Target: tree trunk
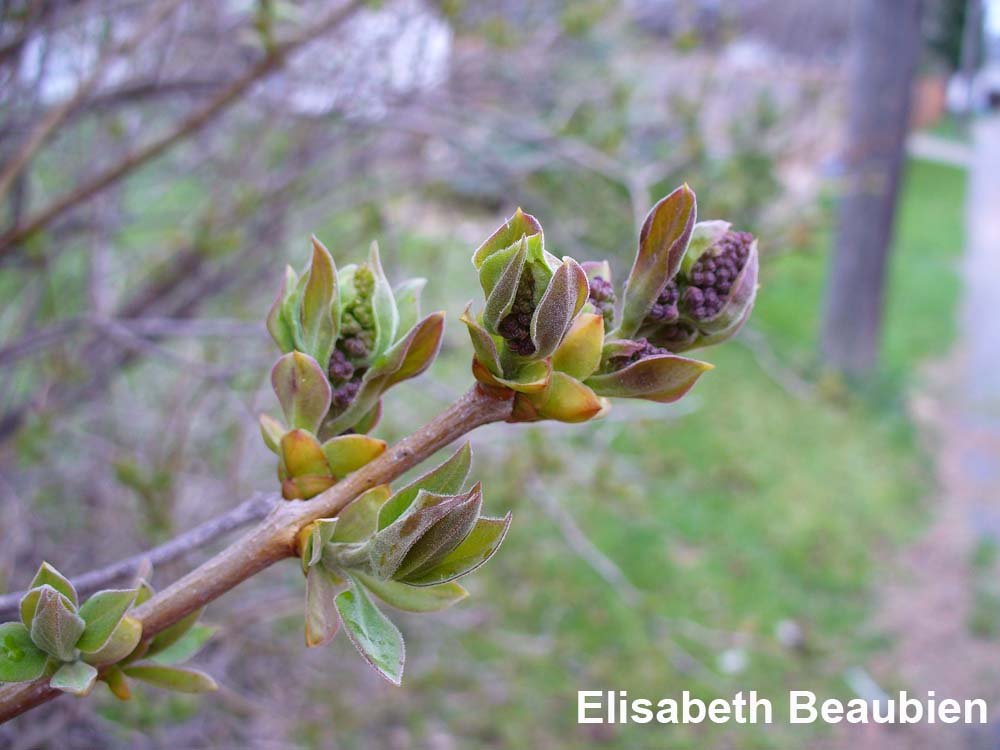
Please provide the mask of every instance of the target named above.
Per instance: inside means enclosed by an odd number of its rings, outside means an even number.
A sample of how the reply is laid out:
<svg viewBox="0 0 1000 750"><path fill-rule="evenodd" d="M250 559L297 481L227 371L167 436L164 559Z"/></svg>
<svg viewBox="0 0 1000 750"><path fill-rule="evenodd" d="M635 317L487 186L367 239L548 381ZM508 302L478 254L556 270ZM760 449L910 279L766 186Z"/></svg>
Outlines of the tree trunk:
<svg viewBox="0 0 1000 750"><path fill-rule="evenodd" d="M849 84L849 114L846 150L843 157L844 178L821 337L822 353L828 364L847 375L862 376L870 373L875 364L879 345L886 269L908 124L912 85L921 45L920 23L922 0L857 0L854 21L854 35Z"/></svg>

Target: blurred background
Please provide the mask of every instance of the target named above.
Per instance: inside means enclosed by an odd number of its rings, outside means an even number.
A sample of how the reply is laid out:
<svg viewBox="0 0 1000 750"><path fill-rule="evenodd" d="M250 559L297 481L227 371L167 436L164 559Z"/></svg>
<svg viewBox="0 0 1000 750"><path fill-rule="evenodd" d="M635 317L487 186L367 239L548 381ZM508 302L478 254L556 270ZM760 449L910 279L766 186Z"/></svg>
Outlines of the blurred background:
<svg viewBox="0 0 1000 750"><path fill-rule="evenodd" d="M1000 748L1000 728L789 726L779 718L789 689L876 700L889 691L987 698L1000 717L1000 380L1000 316L994 286L1000 275L1000 4L993 0L551 0L338 2L291 0L0 0L0 591L19 591L43 558L70 575L140 553L274 488L273 459L258 436L256 413L277 410L266 376L276 354L262 323L287 264L304 265L314 231L345 266L377 238L391 279L426 275L425 308L448 311L445 347L428 375L392 391L377 435L392 441L422 423L468 387L470 347L457 315L478 290L469 254L519 204L543 221L549 250L583 260L610 258L621 284L634 254L638 223L655 200L685 180L698 192L700 218L725 218L761 237L761 288L754 317L736 340L701 354L718 366L676 405L619 404L602 423L489 427L471 437L490 513L515 512L505 550L467 582L473 596L441 615L396 615L410 648L403 688L393 688L369 671L342 635L329 648L306 651L302 641L302 576L294 564L277 565L210 606L205 618L221 630L195 661L223 686L211 697L177 696L142 687L124 704L99 687L89 700L62 699L0 729L0 746L34 748L801 748ZM708 700L753 688L776 702L774 726L577 726L576 691L605 689L659 697L687 689ZM153 583L162 587L226 543L224 533L156 566Z"/></svg>

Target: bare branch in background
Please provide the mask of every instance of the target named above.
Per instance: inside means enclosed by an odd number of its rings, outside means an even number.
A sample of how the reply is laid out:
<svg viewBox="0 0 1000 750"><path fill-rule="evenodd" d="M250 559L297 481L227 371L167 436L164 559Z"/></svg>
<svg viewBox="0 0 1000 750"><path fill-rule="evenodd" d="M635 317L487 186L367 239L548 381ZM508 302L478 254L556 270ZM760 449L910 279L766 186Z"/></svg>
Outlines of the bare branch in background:
<svg viewBox="0 0 1000 750"><path fill-rule="evenodd" d="M173 12L185 0L166 0L155 5L146 18L141 21L137 30L125 41L102 54L94 66L92 73L81 82L74 93L63 102L50 110L31 134L27 142L17 148L15 155L0 173L0 200L4 197L14 182L42 147L71 113L80 105L101 82L111 62L121 56L129 54Z"/></svg>
<svg viewBox="0 0 1000 750"><path fill-rule="evenodd" d="M204 106L187 117L168 133L127 156L123 160L75 188L11 229L0 238L0 259L11 254L20 242L44 227L64 213L106 189L131 172L155 158L204 127L238 101L256 83L279 68L288 55L344 21L363 3L359 0L353 0L328 14L318 22L288 40L277 45L263 58Z"/></svg>
<svg viewBox="0 0 1000 750"><path fill-rule="evenodd" d="M148 564L156 567L182 558L194 551L220 541L223 535L264 518L279 501L278 496L264 493L257 493L231 510L184 533L157 547L117 562L72 578L73 583L80 594L89 594L101 588L121 582L134 575L144 565ZM15 615L24 592L15 592L0 596L0 619Z"/></svg>

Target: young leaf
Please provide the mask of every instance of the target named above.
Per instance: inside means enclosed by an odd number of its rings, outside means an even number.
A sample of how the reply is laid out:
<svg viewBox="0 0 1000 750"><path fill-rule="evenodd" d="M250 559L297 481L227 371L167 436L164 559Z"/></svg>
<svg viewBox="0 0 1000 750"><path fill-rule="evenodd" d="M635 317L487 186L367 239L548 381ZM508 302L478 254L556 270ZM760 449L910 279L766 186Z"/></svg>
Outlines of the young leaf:
<svg viewBox="0 0 1000 750"><path fill-rule="evenodd" d="M291 428L302 428L315 434L321 421L329 409L332 397L330 385L324 370L310 355L294 350L279 359L272 370L271 377L272 385L280 403L287 422Z"/></svg>
<svg viewBox="0 0 1000 750"><path fill-rule="evenodd" d="M381 508L378 515L377 530L382 530L400 517L414 501L421 490L440 495L457 493L465 482L470 470L472 457L470 444L466 442L450 457L437 467L418 478L393 495Z"/></svg>
<svg viewBox="0 0 1000 750"><path fill-rule="evenodd" d="M28 629L21 623L11 622L0 624L0 682L22 682L37 679L44 672L48 656L32 642Z"/></svg>
<svg viewBox="0 0 1000 750"><path fill-rule="evenodd" d="M387 445L385 441L360 434L349 434L332 438L321 445L331 472L335 477L343 477L355 471L383 453Z"/></svg>
<svg viewBox="0 0 1000 750"><path fill-rule="evenodd" d="M373 593L381 600L398 609L413 612L430 612L443 610L466 598L469 594L462 586L454 582L446 583L438 586L416 587L393 580L383 581L363 573L355 573L356 577Z"/></svg>
<svg viewBox="0 0 1000 750"><path fill-rule="evenodd" d="M375 319L376 335L374 346L373 356L377 358L385 352L396 338L399 315L392 289L382 267L377 243L373 242L370 247L368 265L374 278L374 288L372 298L372 311Z"/></svg>
<svg viewBox="0 0 1000 750"><path fill-rule="evenodd" d="M281 438L286 431L285 427L277 420L265 414L261 414L259 417L260 428L262 437L267 447L274 453L278 454L280 450L280 444Z"/></svg>
<svg viewBox="0 0 1000 750"><path fill-rule="evenodd" d="M166 666L182 663L188 660L198 653L205 644L218 629L214 627L196 624L176 641L153 655L151 660L158 664Z"/></svg>
<svg viewBox="0 0 1000 750"><path fill-rule="evenodd" d="M390 491L389 485L385 484L377 486L366 492L350 503L338 516L337 524L329 541L338 542L360 542L365 540L377 530L377 526L379 511L389 497Z"/></svg>
<svg viewBox="0 0 1000 750"><path fill-rule="evenodd" d="M199 608L154 636L150 643L147 653L148 656L152 656L165 650L185 635L195 624L203 612L203 608Z"/></svg>
<svg viewBox="0 0 1000 750"><path fill-rule="evenodd" d="M487 561L498 549L510 525L512 515L508 513L503 519L480 518L472 531L461 544L431 570L406 578L405 582L415 586L433 586L454 580L475 570Z"/></svg>
<svg viewBox="0 0 1000 750"><path fill-rule="evenodd" d="M83 653L82 659L88 663L101 666L118 662L133 654L139 644L142 632L142 626L140 620L125 614L103 646L91 653Z"/></svg>
<svg viewBox="0 0 1000 750"><path fill-rule="evenodd" d="M361 584L352 579L350 588L337 595L335 602L346 632L358 651L381 675L394 684L400 685L405 657L405 648L402 636L398 629L373 603Z"/></svg>
<svg viewBox="0 0 1000 750"><path fill-rule="evenodd" d="M31 640L41 649L61 661L74 661L76 654L75 646L85 627L85 622L73 609L66 597L46 583L41 589L39 599L30 630Z"/></svg>
<svg viewBox="0 0 1000 750"><path fill-rule="evenodd" d="M303 429L293 429L282 437L280 445L281 455L288 473L291 478L302 476L324 476L330 474L326 456L320 444L313 434Z"/></svg>
<svg viewBox="0 0 1000 750"><path fill-rule="evenodd" d="M290 267L286 267L286 274L278 294L267 316L266 323L267 329L282 352L289 352L295 348L294 333L286 318L284 305L286 300L287 292L295 288L298 280L294 270Z"/></svg>
<svg viewBox="0 0 1000 750"><path fill-rule="evenodd" d="M662 403L676 401L688 392L703 373L714 368L711 364L671 354L652 356L638 361L619 370L590 377L584 383L600 396L643 399Z"/></svg>
<svg viewBox="0 0 1000 750"><path fill-rule="evenodd" d="M421 534L414 544L410 547L402 561L392 575L396 578L404 578L411 573L431 569L461 543L473 528L479 515L483 500L481 486L478 482L446 515Z"/></svg>
<svg viewBox="0 0 1000 750"><path fill-rule="evenodd" d="M604 339L604 319L601 314L583 313L576 317L563 342L552 356L553 369L558 372L562 372L578 380L582 380L592 374L600 364Z"/></svg>
<svg viewBox="0 0 1000 750"><path fill-rule="evenodd" d="M571 423L585 422L599 414L606 406L605 400L597 396L590 388L574 378L560 372L554 372L549 389L544 393L544 397L535 402L541 417Z"/></svg>
<svg viewBox="0 0 1000 750"><path fill-rule="evenodd" d="M102 648L110 638L113 632L135 599L137 591L133 590L106 590L95 593L79 608L79 614L87 625L76 645L83 652L94 652Z"/></svg>
<svg viewBox="0 0 1000 750"><path fill-rule="evenodd" d="M446 541L457 545L472 524L482 499L478 484L470 492L458 495L436 495L421 489L410 508L394 522L374 535L367 545L371 570L374 574L383 579L394 577L399 569L409 570L411 549L422 561L426 550L420 543L425 535L431 534L431 553L439 550L439 544Z"/></svg>
<svg viewBox="0 0 1000 750"><path fill-rule="evenodd" d="M76 661L62 665L53 675L49 684L52 688L79 696L85 696L91 691L98 675L97 669L91 665L81 661Z"/></svg>
<svg viewBox="0 0 1000 750"><path fill-rule="evenodd" d="M305 614L305 638L307 647L315 647L324 645L333 639L339 627L340 619L334 602L336 594L336 578L321 566L315 565L308 570L306 585Z"/></svg>
<svg viewBox="0 0 1000 750"><path fill-rule="evenodd" d="M484 310L482 316L483 324L490 333L498 333L499 322L509 313L515 300L528 254L528 242L524 238L514 246L498 253L489 258L480 269L480 278L486 299Z"/></svg>
<svg viewBox="0 0 1000 750"><path fill-rule="evenodd" d="M496 343L492 336L483 328L471 313L471 301L466 307L460 319L467 327L472 342L476 357L482 365L493 375L498 377L503 375L502 367Z"/></svg>
<svg viewBox="0 0 1000 750"><path fill-rule="evenodd" d="M156 687L183 693L203 693L212 692L218 689L218 685L211 677L204 673L196 670L154 665L134 665L123 668L123 672L128 676Z"/></svg>
<svg viewBox="0 0 1000 750"><path fill-rule="evenodd" d="M47 584L66 597L75 607L78 603L77 593L72 583L47 562L43 562L29 586L29 590L37 588ZM25 625L30 627L30 623L26 622Z"/></svg>
<svg viewBox="0 0 1000 750"><path fill-rule="evenodd" d="M131 696L131 692L126 678L120 667L112 666L105 670L100 679L106 683L109 689L115 697L121 700L128 700Z"/></svg>
<svg viewBox="0 0 1000 750"><path fill-rule="evenodd" d="M616 336L622 338L631 338L646 317L664 286L679 271L694 225L697 211L695 193L685 184L675 190L656 204L649 212L641 229L637 255L626 285L621 320Z"/></svg>
<svg viewBox="0 0 1000 750"><path fill-rule="evenodd" d="M480 269L485 260L500 251L508 248L524 236L530 237L542 233L542 227L536 218L518 208L514 214L503 224L474 252L472 260L476 270Z"/></svg>
<svg viewBox="0 0 1000 750"><path fill-rule="evenodd" d="M532 356L536 358L547 357L554 352L567 332L574 318L588 298L588 281L585 273L576 261L566 256L562 264L556 271L537 307L531 321L530 332L536 349Z"/></svg>
<svg viewBox="0 0 1000 750"><path fill-rule="evenodd" d="M340 307L336 297L338 287L333 259L329 252L314 235L312 241L313 252L301 301L301 319L304 338L304 351L309 354L318 362L324 363L329 361L335 342L335 323L331 309Z"/></svg>

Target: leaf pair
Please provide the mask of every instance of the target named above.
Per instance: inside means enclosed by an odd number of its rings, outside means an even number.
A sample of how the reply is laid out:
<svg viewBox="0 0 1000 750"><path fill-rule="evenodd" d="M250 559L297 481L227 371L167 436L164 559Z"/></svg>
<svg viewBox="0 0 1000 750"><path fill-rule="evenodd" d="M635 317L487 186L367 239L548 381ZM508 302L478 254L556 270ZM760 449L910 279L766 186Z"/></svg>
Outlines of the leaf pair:
<svg viewBox="0 0 1000 750"><path fill-rule="evenodd" d="M496 552L510 524L510 514L501 520L479 517L483 494L478 484L467 492L461 492L471 466L471 451L467 443L446 461L390 496L388 486L378 486L358 497L335 519L323 519L309 525L300 538L301 557L306 577L306 645L322 645L333 638L341 624L358 651L382 675L398 685L402 673L404 649L401 634L375 604L370 594L399 609L415 612L439 611L467 597L467 591L454 580L476 569Z"/></svg>

